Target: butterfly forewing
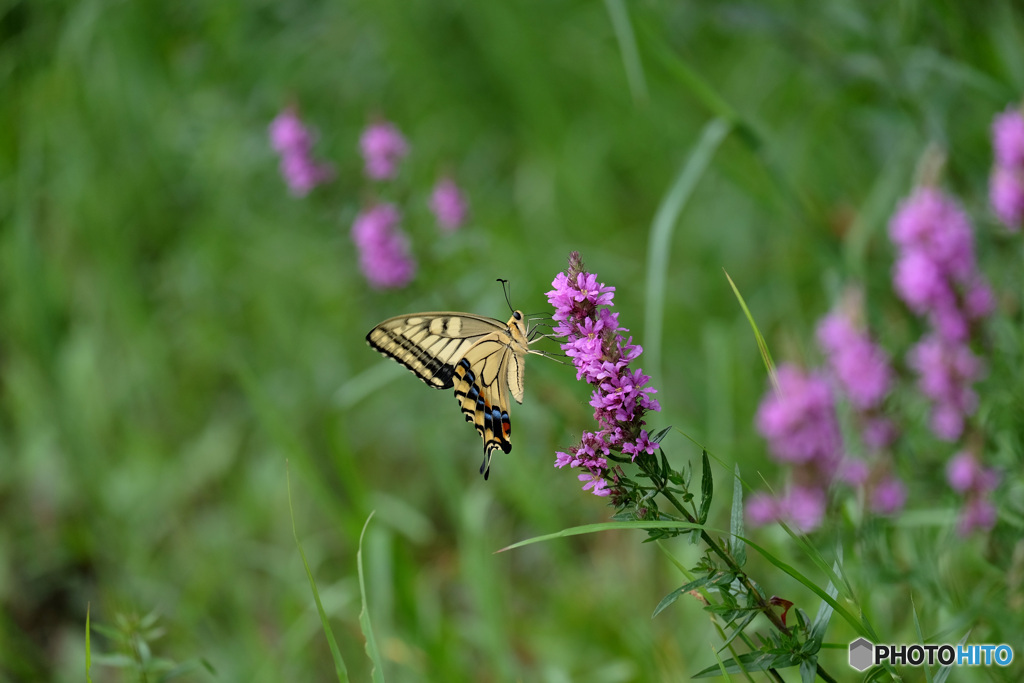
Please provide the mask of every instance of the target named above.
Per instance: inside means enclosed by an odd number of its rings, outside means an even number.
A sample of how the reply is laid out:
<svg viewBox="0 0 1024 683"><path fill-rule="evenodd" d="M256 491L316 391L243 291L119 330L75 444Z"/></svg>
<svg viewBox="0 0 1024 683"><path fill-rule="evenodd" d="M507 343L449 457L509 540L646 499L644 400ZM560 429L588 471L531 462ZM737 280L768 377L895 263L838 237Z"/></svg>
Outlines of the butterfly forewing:
<svg viewBox="0 0 1024 683"><path fill-rule="evenodd" d="M384 355L401 363L429 385L439 389L452 388L455 365L472 346L482 338L496 331L504 330L506 326L496 320L456 312L438 312L398 316L384 321L372 329L366 338L369 345Z"/></svg>
<svg viewBox="0 0 1024 683"><path fill-rule="evenodd" d="M523 371L525 354L538 352L530 350L522 315L517 311L507 323L466 313L444 312L410 314L389 319L374 327L367 336L368 344L383 354L403 364L428 385L439 389L454 388L455 396L466 419L474 424L483 441L485 455L480 471L487 478L492 454L497 448L508 454L511 449L511 425L509 415L509 392L521 404L523 396Z"/></svg>

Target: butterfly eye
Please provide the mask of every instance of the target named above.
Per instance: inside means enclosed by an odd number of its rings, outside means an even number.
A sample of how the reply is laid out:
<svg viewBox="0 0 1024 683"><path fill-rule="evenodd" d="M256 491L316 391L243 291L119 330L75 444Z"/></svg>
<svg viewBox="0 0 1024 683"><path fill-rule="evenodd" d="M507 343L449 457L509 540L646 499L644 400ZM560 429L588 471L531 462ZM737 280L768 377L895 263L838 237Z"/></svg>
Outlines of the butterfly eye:
<svg viewBox="0 0 1024 683"><path fill-rule="evenodd" d="M513 317L517 320L521 320L522 316L521 312L517 310L513 312Z"/></svg>

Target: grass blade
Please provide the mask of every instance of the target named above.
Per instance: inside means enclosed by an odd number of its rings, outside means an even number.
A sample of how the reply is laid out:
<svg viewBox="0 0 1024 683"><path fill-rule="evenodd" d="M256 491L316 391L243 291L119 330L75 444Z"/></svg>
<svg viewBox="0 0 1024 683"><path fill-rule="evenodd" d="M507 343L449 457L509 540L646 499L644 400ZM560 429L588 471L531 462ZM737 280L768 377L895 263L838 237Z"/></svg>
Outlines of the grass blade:
<svg viewBox="0 0 1024 683"><path fill-rule="evenodd" d="M604 0L618 42L629 87L635 104L646 104L648 100L648 90L637 46L635 35L623 0Z"/></svg>
<svg viewBox="0 0 1024 683"><path fill-rule="evenodd" d="M675 180L662 200L651 226L648 246L645 312L645 351L653 376L661 377L661 351L665 292L671 240L678 219L698 182L708 167L715 152L733 127L726 119L716 118L706 124L696 144L680 169Z"/></svg>
<svg viewBox="0 0 1024 683"><path fill-rule="evenodd" d="M565 529L561 531L523 540L500 549L495 552L503 552L535 543L548 541L554 539L599 532L607 530L638 529L702 529L707 528L702 525L686 522L660 521L634 521L630 522L609 522L585 525Z"/></svg>
<svg viewBox="0 0 1024 683"><path fill-rule="evenodd" d="M772 384L776 392L779 392L778 382L775 371L775 367L767 345L755 322L751 313L737 287L728 273L723 267L723 271L753 331L758 348Z"/></svg>
<svg viewBox="0 0 1024 683"><path fill-rule="evenodd" d="M290 487L290 475L286 469L286 481L288 496L289 511L291 516L293 535L308 578L313 596L335 665L336 673L340 682L347 683L349 679L347 669L338 647L320 598L316 584L297 533Z"/></svg>
<svg viewBox="0 0 1024 683"><path fill-rule="evenodd" d="M92 683L90 671L91 669L91 652L90 629L90 619L91 603L87 603L87 612L85 630L85 659L86 679L87 683Z"/></svg>
<svg viewBox="0 0 1024 683"><path fill-rule="evenodd" d="M371 673L372 679L375 683L383 683L384 679L381 656L377 646L370 619L366 595L362 555L363 540L370 521L375 513L371 512L367 519L361 532L357 554L357 563L361 603L362 607L359 616L360 626L366 640L365 651L373 663L373 669Z"/></svg>
<svg viewBox="0 0 1024 683"><path fill-rule="evenodd" d="M740 567L745 566L746 560L745 544L739 540L745 533L743 517L743 488L738 463L734 467L734 477L733 498L730 517L730 531L732 535L729 540L729 551Z"/></svg>

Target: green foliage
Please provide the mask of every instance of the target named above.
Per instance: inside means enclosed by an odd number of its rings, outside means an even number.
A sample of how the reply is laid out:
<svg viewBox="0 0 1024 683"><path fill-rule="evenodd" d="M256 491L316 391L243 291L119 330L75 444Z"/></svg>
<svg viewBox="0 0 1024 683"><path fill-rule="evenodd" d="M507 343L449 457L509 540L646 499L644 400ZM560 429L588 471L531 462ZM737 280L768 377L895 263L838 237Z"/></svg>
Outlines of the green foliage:
<svg viewBox="0 0 1024 683"><path fill-rule="evenodd" d="M775 529L741 532L742 499L734 482L732 509L690 489L697 449L671 441L650 474L690 494L685 502L707 525L668 521L608 522L609 509L551 462L588 424L588 395L565 366L530 360L524 405L514 407L515 449L496 461L486 485L476 475L480 443L449 395L432 392L367 349L362 339L372 324L400 312L453 309L500 317L506 306L494 278L509 278L515 307L546 311L543 294L571 248L582 249L593 272L615 287L620 320L643 346L660 350L648 369L664 410L657 418L706 444L728 474L737 462L750 486L776 479L750 421L766 383L754 337L721 269L728 270L776 358L813 360L810 326L834 302L838 282L859 279L872 300L892 304L886 218L914 181L914 164L931 142L948 151L947 181L980 219L980 258L1010 305L1020 305L1020 244L1000 236L984 210L991 116L1024 93L1024 14L1016 3L859 2L430 2L422 0L139 2L7 0L0 10L0 680L79 681L92 680L329 680L343 660L353 681L387 673L391 680L680 680L710 666L712 649L729 643L719 672L818 660L839 671L855 633L895 642L919 639L1012 642L1021 654L1020 508L1009 508L991 541L952 536L953 499L917 500L913 513L889 523L838 510L843 525L806 540ZM821 649L811 654L788 642L771 642L776 659L758 660L741 631L768 631L740 599L710 624L699 600L680 590L672 607L648 618L666 594L702 578L678 572L698 563L700 532L723 527L729 552L763 593L834 613ZM348 233L357 210L377 197L401 202L420 272L405 291L373 292L359 274ZM1020 471L1023 382L1018 382L1021 330L1006 321L994 326L989 410L996 464ZM301 201L287 195L267 141L267 123L291 102L318 132L314 154L336 166L337 180ZM360 130L377 115L397 123L413 150L396 183L375 189L364 180L356 148ZM471 198L472 223L454 236L439 236L424 202L441 171L452 172ZM912 325L886 311L874 322L894 344L913 337ZM360 604L372 618L381 662L366 658ZM561 539L494 555L496 549L546 534ZM633 533L568 533L640 527L658 544L641 545ZM294 471L294 516L289 517L286 459ZM921 460L936 446L921 442L907 456ZM737 574L719 566L719 592ZM1019 479L1006 499L1022 499ZM956 680L988 680L969 670Z"/></svg>

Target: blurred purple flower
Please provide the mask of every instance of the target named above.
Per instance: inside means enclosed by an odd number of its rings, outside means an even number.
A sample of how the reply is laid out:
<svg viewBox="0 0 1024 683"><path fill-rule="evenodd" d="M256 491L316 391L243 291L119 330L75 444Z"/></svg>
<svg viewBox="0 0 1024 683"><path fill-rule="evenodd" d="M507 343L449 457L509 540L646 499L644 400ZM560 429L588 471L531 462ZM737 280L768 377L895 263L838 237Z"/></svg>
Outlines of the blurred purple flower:
<svg viewBox="0 0 1024 683"><path fill-rule="evenodd" d="M299 154L286 154L281 159L280 168L282 175L294 196L301 197L305 196L315 187L334 178L334 172L332 166L317 164L310 156Z"/></svg>
<svg viewBox="0 0 1024 683"><path fill-rule="evenodd" d="M793 365L783 364L777 370L778 391L769 390L762 399L755 418L757 429L767 441L770 453L777 461L792 465L789 489L783 497L775 501L775 518L786 521L802 532L809 532L819 527L823 520L827 505L829 487L837 477L855 485L868 477L867 464L843 458L843 445L831 389L824 375L817 372L807 372ZM845 333L836 320L824 328L825 343L833 347ZM771 509L765 499L758 497L758 511L747 514L751 523L760 518L771 518ZM880 401L885 392L875 387L872 400Z"/></svg>
<svg viewBox="0 0 1024 683"><path fill-rule="evenodd" d="M793 486L780 502L781 512L781 517L789 521L789 523L801 532L808 533L818 528L824 519L827 504L826 489L815 487L809 487Z"/></svg>
<svg viewBox="0 0 1024 683"><path fill-rule="evenodd" d="M295 107L289 107L279 114L271 123L269 127L269 132L272 148L280 154L298 151L307 151L312 143L311 136L300 120Z"/></svg>
<svg viewBox="0 0 1024 683"><path fill-rule="evenodd" d="M937 306L937 302L947 299L952 295L941 270L936 263L921 251L910 251L901 255L895 266L894 283L896 292L912 311L920 315L925 314Z"/></svg>
<svg viewBox="0 0 1024 683"><path fill-rule="evenodd" d="M385 203L376 205L360 213L354 221L351 234L358 251L360 267L370 284L376 288L396 288L403 287L411 281L416 269L415 263L410 254L409 241L406 235L399 229L400 214L394 205Z"/></svg>
<svg viewBox="0 0 1024 683"><path fill-rule="evenodd" d="M967 536L976 529L983 530L989 530L994 526L997 520L997 512L993 503L985 498L972 498L967 500L961 511L957 526L958 532L961 536Z"/></svg>
<svg viewBox="0 0 1024 683"><path fill-rule="evenodd" d="M408 153L408 146L405 139L394 125L388 122L378 122L371 125L365 129L360 139L360 147L365 163L364 169L367 176L374 180L385 180L393 178L397 173L398 164Z"/></svg>
<svg viewBox="0 0 1024 683"><path fill-rule="evenodd" d="M951 487L957 492L963 494L973 490L987 493L995 489L999 482L999 474L993 469L983 467L974 455L969 451L964 450L956 454L947 464L946 470L947 480Z"/></svg>
<svg viewBox="0 0 1024 683"><path fill-rule="evenodd" d="M995 118L992 128L995 163L990 177L989 194L990 203L994 212L1001 222L1014 231L1020 230L1024 215L1024 114L1017 108L1011 107Z"/></svg>
<svg viewBox="0 0 1024 683"><path fill-rule="evenodd" d="M463 194L452 179L447 177L441 179L435 186L431 195L429 206L441 228L449 232L453 232L463 225L468 215L468 204Z"/></svg>
<svg viewBox="0 0 1024 683"><path fill-rule="evenodd" d="M1024 166L1024 116L1018 108L1011 106L1001 114L997 115L992 124L993 146L996 163L1003 166L1016 167Z"/></svg>
<svg viewBox="0 0 1024 683"><path fill-rule="evenodd" d="M278 115L269 125L269 135L272 148L281 155L280 171L292 195L299 197L305 196L315 187L334 178L334 170L330 165L318 164L312 157L312 136L302 123L294 107L289 107Z"/></svg>
<svg viewBox="0 0 1024 683"><path fill-rule="evenodd" d="M577 477L585 483L583 488L599 496L612 496L613 502L626 494L619 486L619 468L609 467L607 458L613 451L627 454L634 460L642 454L653 454L658 447L650 441L643 417L647 410L659 411L661 406L651 396L656 390L646 385L650 379L639 369L630 370L629 363L640 355L642 348L620 334L629 330L618 326L618 317L603 306L612 306L614 288L599 283L595 275L586 272L578 252L571 252L568 271L557 275L547 296L555 311L552 318L558 322L553 334L567 339L561 346L577 367L577 377L596 387L590 400L599 431L583 433L579 445L556 454L556 467L570 466L584 471Z"/></svg>
<svg viewBox="0 0 1024 683"><path fill-rule="evenodd" d="M866 446L875 449L880 449L891 445L899 435L896 426L888 417L877 415L867 415L862 417L861 436Z"/></svg>
<svg viewBox="0 0 1024 683"><path fill-rule="evenodd" d="M978 269L975 259L973 230L967 216L953 200L934 188L921 187L901 204L890 223L890 236L899 249L893 279L895 291L913 312L927 318L935 330L944 338L956 341L965 341L971 335L971 323L987 315L992 310L988 286Z"/></svg>
<svg viewBox="0 0 1024 683"><path fill-rule="evenodd" d="M935 188L921 187L909 198L903 202L890 222L890 235L892 240L905 253L916 252L928 258L948 279L959 282L964 280L975 271L975 267L972 226L967 216L954 201Z"/></svg>
<svg viewBox="0 0 1024 683"><path fill-rule="evenodd" d="M958 453L948 462L946 472L948 482L953 489L965 497L964 505L961 509L958 521L958 532L962 535L966 536L976 529L987 530L994 526L997 515L995 506L989 499L989 494L998 486L1000 479L999 473L993 469L983 467L974 454L966 450Z"/></svg>
<svg viewBox="0 0 1024 683"><path fill-rule="evenodd" d="M850 458L845 458L840 465L837 475L838 479L850 485L859 487L866 483L870 475L870 469L867 463L861 460Z"/></svg>
<svg viewBox="0 0 1024 683"><path fill-rule="evenodd" d="M884 515L893 514L901 510L906 502L906 488L901 481L893 477L888 477L876 483L869 491L869 506L873 512Z"/></svg>
<svg viewBox="0 0 1024 683"><path fill-rule="evenodd" d="M747 520L750 525L756 527L761 526L778 521L780 517L779 503L770 494L763 492L756 492L749 497L745 503L744 507Z"/></svg>
<svg viewBox="0 0 1024 683"><path fill-rule="evenodd" d="M836 312L825 317L818 325L817 336L820 345L826 352L830 368L853 406L861 412L879 408L891 388L893 376L888 357L880 347L873 343L868 334L856 328L850 319L842 313Z"/></svg>
<svg viewBox="0 0 1024 683"><path fill-rule="evenodd" d="M990 178L989 193L989 199L993 210L999 220L1013 231L1019 230L1024 219L1024 167L1014 168L998 165L993 170Z"/></svg>
<svg viewBox="0 0 1024 683"><path fill-rule="evenodd" d="M777 369L778 393L770 389L763 398L755 417L757 429L768 442L770 451L778 461L790 464L814 464L830 481L842 456L842 444L831 391L824 377L816 373L806 373L794 365L782 365Z"/></svg>
<svg viewBox="0 0 1024 683"><path fill-rule="evenodd" d="M983 365L965 344L947 340L938 335L932 334L923 338L908 353L908 364L918 375L917 386L922 393L933 402L931 425L933 432L943 440L952 441L958 439L964 429L964 419L973 413L977 406L978 396L971 386L983 373Z"/></svg>

